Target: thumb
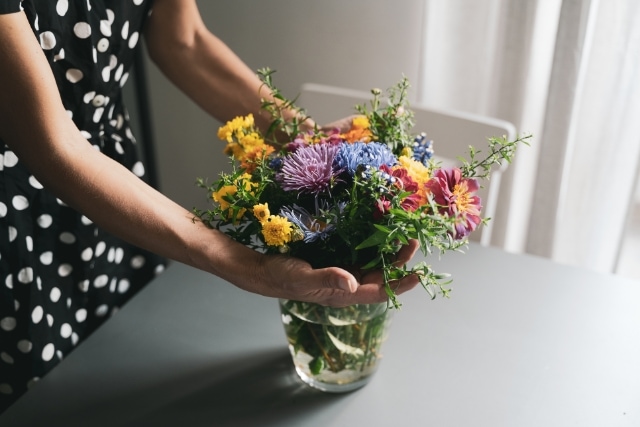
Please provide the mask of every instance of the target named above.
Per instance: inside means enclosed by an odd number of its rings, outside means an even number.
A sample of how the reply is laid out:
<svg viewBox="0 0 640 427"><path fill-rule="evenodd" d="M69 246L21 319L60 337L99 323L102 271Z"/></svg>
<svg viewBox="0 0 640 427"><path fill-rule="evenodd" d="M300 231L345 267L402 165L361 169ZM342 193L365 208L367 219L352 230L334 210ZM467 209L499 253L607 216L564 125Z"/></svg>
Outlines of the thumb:
<svg viewBox="0 0 640 427"><path fill-rule="evenodd" d="M349 293L355 293L359 285L354 276L346 270L336 267L329 267L325 268L312 270L312 275L318 276L312 279L316 283L321 284L322 288L329 289L339 289Z"/></svg>

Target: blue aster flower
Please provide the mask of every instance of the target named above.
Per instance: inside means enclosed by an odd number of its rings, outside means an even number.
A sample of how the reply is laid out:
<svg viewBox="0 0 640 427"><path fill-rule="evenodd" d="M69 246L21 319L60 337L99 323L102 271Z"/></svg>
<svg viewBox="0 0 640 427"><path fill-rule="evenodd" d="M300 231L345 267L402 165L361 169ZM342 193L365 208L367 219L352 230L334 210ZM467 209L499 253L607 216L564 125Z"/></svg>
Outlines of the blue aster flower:
<svg viewBox="0 0 640 427"><path fill-rule="evenodd" d="M335 231L335 224L328 224L315 218L306 209L294 204L293 207L282 207L280 211L280 215L286 218L303 232L305 244L319 240L325 240L328 236Z"/></svg>
<svg viewBox="0 0 640 427"><path fill-rule="evenodd" d="M359 166L370 166L376 169L383 165L391 167L397 163L397 159L385 144L374 142L368 143L356 142L352 144L342 144L335 158L335 163L336 167L349 173L350 176L353 176Z"/></svg>

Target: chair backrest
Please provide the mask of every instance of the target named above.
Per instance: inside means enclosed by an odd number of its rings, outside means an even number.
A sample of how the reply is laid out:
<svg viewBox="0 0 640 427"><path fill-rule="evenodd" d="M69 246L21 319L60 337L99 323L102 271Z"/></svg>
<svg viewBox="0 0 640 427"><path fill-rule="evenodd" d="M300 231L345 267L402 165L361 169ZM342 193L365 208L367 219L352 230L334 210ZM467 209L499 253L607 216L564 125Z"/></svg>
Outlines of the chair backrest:
<svg viewBox="0 0 640 427"><path fill-rule="evenodd" d="M458 157L466 155L470 145L481 151L487 151L486 141L490 137L506 136L510 140L515 139L516 131L514 125L506 121L457 111L440 110L412 104L411 108L414 113L415 132L427 132L427 137L432 140L436 158L446 165L454 165L459 163ZM349 89L310 83L302 85L297 102L319 124L329 123L355 113L355 106L367 103L372 97L371 93ZM504 167L494 170L489 181L484 182L479 194L482 200L484 216L490 218L494 215L497 206L501 175ZM491 244L491 220L488 224L470 235L470 239L485 245Z"/></svg>

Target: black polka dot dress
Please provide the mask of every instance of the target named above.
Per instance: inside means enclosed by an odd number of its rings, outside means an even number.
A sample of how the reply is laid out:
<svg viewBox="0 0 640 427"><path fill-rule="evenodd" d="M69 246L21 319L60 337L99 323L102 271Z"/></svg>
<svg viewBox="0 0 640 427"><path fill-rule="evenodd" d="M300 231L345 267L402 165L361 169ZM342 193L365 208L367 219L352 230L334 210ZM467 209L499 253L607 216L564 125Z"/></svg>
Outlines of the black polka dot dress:
<svg viewBox="0 0 640 427"><path fill-rule="evenodd" d="M48 372L135 293L165 267L163 259L125 243L100 229L91 220L68 207L45 189L11 150L0 140L0 413ZM1 0L0 13L25 13L52 69L66 109L89 144L123 164L139 177L144 178L144 165L139 161L135 142L121 98L121 88L125 84L145 18L150 12L150 0Z"/></svg>

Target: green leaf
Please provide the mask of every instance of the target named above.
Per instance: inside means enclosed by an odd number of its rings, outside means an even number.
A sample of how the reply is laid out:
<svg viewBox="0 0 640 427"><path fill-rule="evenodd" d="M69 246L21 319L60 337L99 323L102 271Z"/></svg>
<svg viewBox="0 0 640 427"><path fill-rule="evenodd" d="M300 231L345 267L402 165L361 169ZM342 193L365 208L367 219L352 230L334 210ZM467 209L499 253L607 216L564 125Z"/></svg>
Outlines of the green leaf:
<svg viewBox="0 0 640 427"><path fill-rule="evenodd" d="M309 363L309 367L311 372L313 375L317 375L321 372L324 367L324 360L320 357L316 357Z"/></svg>
<svg viewBox="0 0 640 427"><path fill-rule="evenodd" d="M390 231L382 231L380 229L370 236L357 246L356 245L356 250L360 250L366 248L380 245L386 242L387 236Z"/></svg>

